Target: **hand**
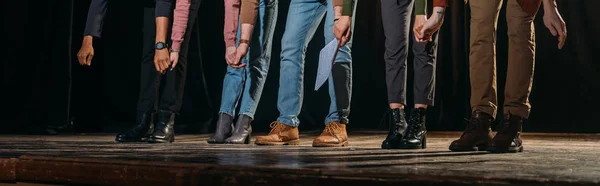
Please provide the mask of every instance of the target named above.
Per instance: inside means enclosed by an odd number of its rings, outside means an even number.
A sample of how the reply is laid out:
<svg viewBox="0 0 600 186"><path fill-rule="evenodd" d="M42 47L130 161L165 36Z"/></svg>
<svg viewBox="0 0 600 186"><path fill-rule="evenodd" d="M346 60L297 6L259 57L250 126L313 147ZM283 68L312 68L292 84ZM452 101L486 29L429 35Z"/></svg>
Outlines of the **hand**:
<svg viewBox="0 0 600 186"><path fill-rule="evenodd" d="M560 50L564 46L567 36L567 32L566 25L555 5L553 6L547 6L545 3L544 8L544 16L543 18L544 24L549 30L552 34L554 36L558 36L558 47Z"/></svg>
<svg viewBox="0 0 600 186"><path fill-rule="evenodd" d="M421 31L424 25L427 21L427 19L426 15L416 15L415 18L413 29L413 35L415 36L415 40L418 41L419 41L423 39L423 35L421 35Z"/></svg>
<svg viewBox="0 0 600 186"><path fill-rule="evenodd" d="M169 67L170 66L169 53L167 49L163 49L161 50L155 50L154 63L156 70L162 74L165 73L165 72Z"/></svg>
<svg viewBox="0 0 600 186"><path fill-rule="evenodd" d="M177 51L172 51L170 54L171 70L170 68L171 72L176 66L178 62L179 56L179 52Z"/></svg>
<svg viewBox="0 0 600 186"><path fill-rule="evenodd" d="M339 43L339 46L344 46L351 38L352 33L351 32L351 17L347 16L340 16L337 21L334 22L333 31L334 34Z"/></svg>
<svg viewBox="0 0 600 186"><path fill-rule="evenodd" d="M237 50L235 46L231 46L226 48L226 52L225 56L226 62L228 65L232 65L235 60L236 56L236 50Z"/></svg>
<svg viewBox="0 0 600 186"><path fill-rule="evenodd" d="M419 34L423 37L419 40L416 41L420 42L431 42L433 34L439 30L443 24L444 21L445 7L434 7L432 16L426 21L423 27L420 31L420 33Z"/></svg>
<svg viewBox="0 0 600 186"><path fill-rule="evenodd" d="M93 37L91 36L85 36L81 47L77 55L78 59L80 65L86 66L90 66L91 64L92 59L94 55L94 49L92 43Z"/></svg>
<svg viewBox="0 0 600 186"><path fill-rule="evenodd" d="M236 68L242 68L246 66L246 64L240 62L247 54L248 50L248 44L246 43L240 43L235 54L235 58L230 65L231 67Z"/></svg>

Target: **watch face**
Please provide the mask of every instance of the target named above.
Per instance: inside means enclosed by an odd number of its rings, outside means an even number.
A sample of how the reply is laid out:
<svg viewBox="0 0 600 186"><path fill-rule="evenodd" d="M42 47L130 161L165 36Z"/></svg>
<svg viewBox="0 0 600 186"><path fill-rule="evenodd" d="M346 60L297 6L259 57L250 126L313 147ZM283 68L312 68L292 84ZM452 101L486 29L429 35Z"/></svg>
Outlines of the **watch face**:
<svg viewBox="0 0 600 186"><path fill-rule="evenodd" d="M158 50L163 49L165 48L165 43L160 42L156 44L156 49L160 49Z"/></svg>

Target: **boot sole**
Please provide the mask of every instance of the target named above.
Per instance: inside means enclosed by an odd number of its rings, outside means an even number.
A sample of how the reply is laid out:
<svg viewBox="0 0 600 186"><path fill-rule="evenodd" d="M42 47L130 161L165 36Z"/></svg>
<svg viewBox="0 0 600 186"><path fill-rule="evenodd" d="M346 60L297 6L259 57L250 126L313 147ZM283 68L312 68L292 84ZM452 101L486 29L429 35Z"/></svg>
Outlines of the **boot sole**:
<svg viewBox="0 0 600 186"><path fill-rule="evenodd" d="M255 144L258 145L268 145L272 146L289 145L300 145L300 141L298 138L297 140L293 140L282 142L269 142L255 141Z"/></svg>
<svg viewBox="0 0 600 186"><path fill-rule="evenodd" d="M147 140L148 143L173 143L174 141L174 137L170 139L156 139L152 138Z"/></svg>
<svg viewBox="0 0 600 186"><path fill-rule="evenodd" d="M145 142L148 140L144 139L128 139L119 138L115 139L116 142L125 143L130 143L141 142Z"/></svg>
<svg viewBox="0 0 600 186"><path fill-rule="evenodd" d="M208 144L225 144L224 140L223 142L211 142L207 141Z"/></svg>
<svg viewBox="0 0 600 186"><path fill-rule="evenodd" d="M468 147L449 147L449 150L457 152L461 152L476 151L484 151L488 150L488 147L484 145L478 145L480 146Z"/></svg>
<svg viewBox="0 0 600 186"><path fill-rule="evenodd" d="M345 141L341 143L313 143L312 147L344 147L349 145L349 142L347 141Z"/></svg>
<svg viewBox="0 0 600 186"><path fill-rule="evenodd" d="M523 152L523 146L519 146L519 147L499 148L494 147L490 147L486 150L492 153L514 153Z"/></svg>

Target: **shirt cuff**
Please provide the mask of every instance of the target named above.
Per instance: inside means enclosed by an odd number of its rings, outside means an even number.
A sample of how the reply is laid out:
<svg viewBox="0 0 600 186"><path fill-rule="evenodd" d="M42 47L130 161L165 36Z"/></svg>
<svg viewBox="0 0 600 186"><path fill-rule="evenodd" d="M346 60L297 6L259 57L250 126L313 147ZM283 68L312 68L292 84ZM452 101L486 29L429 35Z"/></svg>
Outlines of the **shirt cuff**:
<svg viewBox="0 0 600 186"><path fill-rule="evenodd" d="M234 39L227 39L226 38L225 43L226 48L231 47L235 47L236 45L236 40Z"/></svg>
<svg viewBox="0 0 600 186"><path fill-rule="evenodd" d="M415 3L414 7L415 15L425 15L426 9L427 0L415 0L414 5Z"/></svg>
<svg viewBox="0 0 600 186"><path fill-rule="evenodd" d="M353 0L343 0L343 3L342 16L353 16L354 2Z"/></svg>
<svg viewBox="0 0 600 186"><path fill-rule="evenodd" d="M182 42L184 41L181 40L174 40L173 39L171 48L176 51L180 51Z"/></svg>
<svg viewBox="0 0 600 186"><path fill-rule="evenodd" d="M446 7L448 4L447 0L434 0L433 5L435 7Z"/></svg>

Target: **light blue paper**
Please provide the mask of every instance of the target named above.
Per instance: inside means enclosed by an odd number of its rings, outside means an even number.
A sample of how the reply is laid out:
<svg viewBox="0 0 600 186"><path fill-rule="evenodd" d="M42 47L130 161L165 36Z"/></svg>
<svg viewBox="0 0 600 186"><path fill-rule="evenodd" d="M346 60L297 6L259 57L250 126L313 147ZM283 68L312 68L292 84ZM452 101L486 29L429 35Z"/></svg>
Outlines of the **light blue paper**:
<svg viewBox="0 0 600 186"><path fill-rule="evenodd" d="M338 44L338 40L334 39L323 48L320 52L319 58L319 62L317 76L315 86L315 91L317 91L327 80L330 76L332 70L332 66L334 62L336 56L339 49Z"/></svg>

